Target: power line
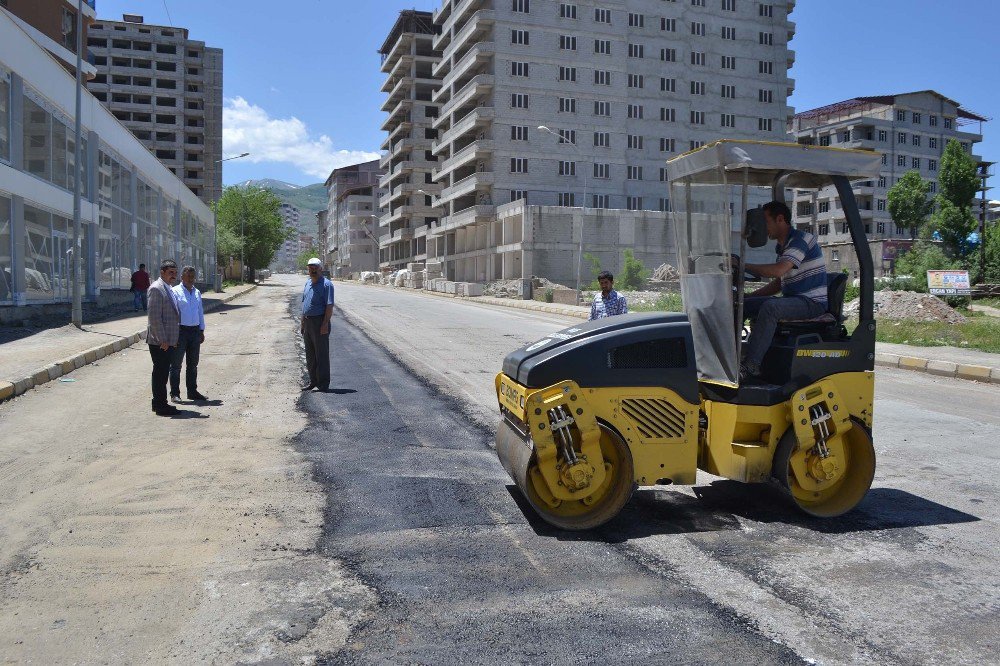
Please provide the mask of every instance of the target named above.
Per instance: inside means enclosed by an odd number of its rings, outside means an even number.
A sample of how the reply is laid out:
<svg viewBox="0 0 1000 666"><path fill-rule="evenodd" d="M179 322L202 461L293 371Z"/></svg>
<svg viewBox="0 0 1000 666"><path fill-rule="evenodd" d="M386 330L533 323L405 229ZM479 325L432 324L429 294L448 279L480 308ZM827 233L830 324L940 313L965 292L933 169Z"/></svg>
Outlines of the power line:
<svg viewBox="0 0 1000 666"><path fill-rule="evenodd" d="M173 21L168 8L167 5L167 0L162 0L165 11L167 15L168 21L170 26L174 25Z"/></svg>

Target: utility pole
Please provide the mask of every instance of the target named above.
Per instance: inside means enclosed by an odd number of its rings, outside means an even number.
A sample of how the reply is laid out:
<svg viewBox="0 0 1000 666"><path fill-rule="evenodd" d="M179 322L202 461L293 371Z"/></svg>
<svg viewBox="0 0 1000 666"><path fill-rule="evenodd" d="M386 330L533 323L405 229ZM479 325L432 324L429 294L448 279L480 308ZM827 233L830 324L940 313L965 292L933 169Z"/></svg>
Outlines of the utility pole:
<svg viewBox="0 0 1000 666"><path fill-rule="evenodd" d="M78 0L76 20L76 78L75 121L73 216L72 277L72 324L78 328L82 328L81 249L81 191L82 183L81 146L82 124L81 114L82 108L82 60L83 0Z"/></svg>
<svg viewBox="0 0 1000 666"><path fill-rule="evenodd" d="M217 293L222 293L222 285L221 274L219 268L217 242L218 236L217 227L218 223L217 208L219 198L215 198L212 205L213 219L213 230L214 234L213 243L213 250L215 254L215 273L213 281L214 288ZM240 155L215 161L215 164L220 164L227 161L238 159L249 156L250 152L246 152Z"/></svg>

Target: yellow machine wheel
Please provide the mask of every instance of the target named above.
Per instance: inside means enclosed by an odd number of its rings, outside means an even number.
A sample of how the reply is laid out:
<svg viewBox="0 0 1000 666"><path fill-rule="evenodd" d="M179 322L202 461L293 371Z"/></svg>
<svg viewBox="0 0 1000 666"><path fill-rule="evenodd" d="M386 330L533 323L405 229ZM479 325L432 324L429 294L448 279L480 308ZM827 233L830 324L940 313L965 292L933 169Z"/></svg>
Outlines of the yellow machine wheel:
<svg viewBox="0 0 1000 666"><path fill-rule="evenodd" d="M801 510L813 516L826 518L839 516L855 508L865 496L873 481L876 463L871 431L856 420L852 420L853 427L842 435L842 444L844 473L828 486L816 488L803 487L817 484L807 479L797 479L793 458L814 455L810 450L799 450L794 431L791 427L783 436L778 445L773 461L772 476L779 485L788 492L795 503ZM802 470L805 465L799 463L798 468Z"/></svg>
<svg viewBox="0 0 1000 666"><path fill-rule="evenodd" d="M554 500L548 490L533 457L526 476L525 495L532 507L547 522L564 530L586 530L595 528L613 519L628 502L635 488L633 461L629 448L620 436L605 424L599 423L602 434L600 444L606 470L605 481L590 495L581 500ZM548 502L542 497L549 497Z"/></svg>

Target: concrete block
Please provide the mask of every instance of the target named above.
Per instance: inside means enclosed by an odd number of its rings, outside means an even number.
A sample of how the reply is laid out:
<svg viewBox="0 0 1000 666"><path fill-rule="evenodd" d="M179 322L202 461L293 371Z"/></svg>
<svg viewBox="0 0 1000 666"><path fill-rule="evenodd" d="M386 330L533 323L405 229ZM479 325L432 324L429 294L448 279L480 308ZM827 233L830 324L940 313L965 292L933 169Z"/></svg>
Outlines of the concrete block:
<svg viewBox="0 0 1000 666"><path fill-rule="evenodd" d="M15 395L20 395L33 388L34 386L34 381L32 377L27 377L16 381L13 383L15 388Z"/></svg>
<svg viewBox="0 0 1000 666"><path fill-rule="evenodd" d="M993 383L1000 384L1000 368L992 368L990 376L990 382Z"/></svg>
<svg viewBox="0 0 1000 666"><path fill-rule="evenodd" d="M72 358L68 358L58 362L61 369L63 375L67 374L71 372L75 369L75 365Z"/></svg>
<svg viewBox="0 0 1000 666"><path fill-rule="evenodd" d="M137 332L137 333L133 334L129 339L131 344L137 344L140 340L144 339L142 334Z"/></svg>
<svg viewBox="0 0 1000 666"><path fill-rule="evenodd" d="M457 283L452 281L446 281L444 287L446 288L444 289L445 293L453 294L457 294Z"/></svg>
<svg viewBox="0 0 1000 666"><path fill-rule="evenodd" d="M113 354L117 351L114 347L116 341L112 341L102 346L105 352L105 356L109 356Z"/></svg>
<svg viewBox="0 0 1000 666"><path fill-rule="evenodd" d="M956 372L956 376L963 379L986 382L990 382L990 376L992 368L985 366L959 364Z"/></svg>
<svg viewBox="0 0 1000 666"><path fill-rule="evenodd" d="M114 353L121 351L122 347L122 343L123 341L119 339L112 342L112 349Z"/></svg>
<svg viewBox="0 0 1000 666"><path fill-rule="evenodd" d="M102 359L107 355L106 346L102 345L94 348L95 355L97 360Z"/></svg>
<svg viewBox="0 0 1000 666"><path fill-rule="evenodd" d="M875 353L875 364L880 366L899 367L900 355L877 352Z"/></svg>
<svg viewBox="0 0 1000 666"><path fill-rule="evenodd" d="M96 349L91 349L84 352L84 356L85 364L89 364L95 362L98 358Z"/></svg>
<svg viewBox="0 0 1000 666"><path fill-rule="evenodd" d="M899 367L914 370L925 370L928 362L927 359L915 357L903 356L899 356Z"/></svg>
<svg viewBox="0 0 1000 666"><path fill-rule="evenodd" d="M50 381L49 373L48 372L48 368L44 368L36 370L32 374L32 378L34 386L38 386L47 382Z"/></svg>
<svg viewBox="0 0 1000 666"><path fill-rule="evenodd" d="M10 382L4 381L0 381L0 401L6 400L11 398L15 396L15 391L14 384Z"/></svg>
<svg viewBox="0 0 1000 666"><path fill-rule="evenodd" d="M62 376L63 372L61 364L56 363L51 365L47 368L49 381L53 381L58 378Z"/></svg>
<svg viewBox="0 0 1000 666"><path fill-rule="evenodd" d="M85 357L85 353L81 353L76 355L71 359L76 370L84 366L87 362Z"/></svg>
<svg viewBox="0 0 1000 666"><path fill-rule="evenodd" d="M927 373L941 376L954 377L956 374L957 368L957 364L952 362L936 360L931 360L927 362L926 369Z"/></svg>
<svg viewBox="0 0 1000 666"><path fill-rule="evenodd" d="M140 339L142 340L146 340L148 331L141 331L139 334Z"/></svg>

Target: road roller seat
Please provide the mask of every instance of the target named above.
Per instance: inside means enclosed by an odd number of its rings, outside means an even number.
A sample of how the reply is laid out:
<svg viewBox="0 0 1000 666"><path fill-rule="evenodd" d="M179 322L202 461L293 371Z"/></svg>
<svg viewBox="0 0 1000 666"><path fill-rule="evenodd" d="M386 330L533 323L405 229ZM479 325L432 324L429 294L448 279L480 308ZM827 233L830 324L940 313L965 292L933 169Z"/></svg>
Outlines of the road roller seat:
<svg viewBox="0 0 1000 666"><path fill-rule="evenodd" d="M827 311L814 318L799 320L779 320L777 335L795 335L813 333L820 335L824 339L837 338L841 337L841 328L844 320L843 309L847 283L847 275L841 272L827 273Z"/></svg>

